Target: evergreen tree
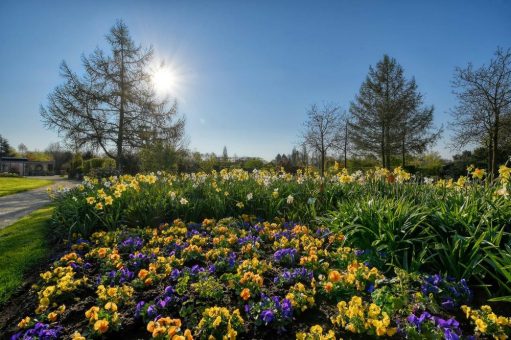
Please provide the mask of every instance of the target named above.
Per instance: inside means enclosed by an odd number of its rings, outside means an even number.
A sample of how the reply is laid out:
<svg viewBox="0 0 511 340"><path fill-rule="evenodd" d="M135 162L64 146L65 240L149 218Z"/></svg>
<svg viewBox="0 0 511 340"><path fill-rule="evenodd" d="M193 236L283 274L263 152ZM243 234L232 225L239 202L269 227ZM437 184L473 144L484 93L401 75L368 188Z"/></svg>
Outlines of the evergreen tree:
<svg viewBox="0 0 511 340"><path fill-rule="evenodd" d="M432 126L433 124L433 114L434 110L433 106L427 107L423 107L423 96L418 92L416 83L412 79L412 86L410 88L410 105L403 108L400 125L398 128L400 135L402 167L406 166L406 156L425 152L428 146L432 145L440 136L442 129L434 130Z"/></svg>
<svg viewBox="0 0 511 340"><path fill-rule="evenodd" d="M228 154L226 146L224 146L222 154L223 161L226 162L228 161Z"/></svg>
<svg viewBox="0 0 511 340"><path fill-rule="evenodd" d="M359 93L351 104L350 111L352 118L350 124L350 132L355 148L364 153L374 155L380 155L382 167L390 167L391 156L399 154L402 156L402 165L405 165L405 155L422 152L439 137L440 131L432 131L433 107L423 107L423 101L414 79L408 80L404 78L404 71L394 58L384 55L383 59L377 63L376 68L370 67L368 75L362 84Z"/></svg>
<svg viewBox="0 0 511 340"><path fill-rule="evenodd" d="M293 147L290 157L290 161L292 166L295 167L299 166L300 160L300 154L296 147Z"/></svg>
<svg viewBox="0 0 511 340"><path fill-rule="evenodd" d="M277 165L281 163L282 159L282 157L280 153L278 154L277 155L275 159L275 162Z"/></svg>
<svg viewBox="0 0 511 340"><path fill-rule="evenodd" d="M309 157L307 147L305 143L302 143L302 147L301 156L302 157L301 162L302 162L302 166L308 166L309 164Z"/></svg>
<svg viewBox="0 0 511 340"><path fill-rule="evenodd" d="M12 150L10 145L7 139L3 138L1 134L0 136L0 158L3 157L13 156L12 155Z"/></svg>

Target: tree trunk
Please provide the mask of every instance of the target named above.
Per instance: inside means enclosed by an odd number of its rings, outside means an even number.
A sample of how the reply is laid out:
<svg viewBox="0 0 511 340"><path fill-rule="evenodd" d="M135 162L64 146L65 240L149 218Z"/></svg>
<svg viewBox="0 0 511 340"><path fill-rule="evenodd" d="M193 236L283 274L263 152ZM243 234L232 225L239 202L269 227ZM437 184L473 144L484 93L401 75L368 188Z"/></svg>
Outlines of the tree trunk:
<svg viewBox="0 0 511 340"><path fill-rule="evenodd" d="M346 121L345 128L345 132L344 149L344 168L347 168L347 154L348 136L348 121Z"/></svg>
<svg viewBox="0 0 511 340"><path fill-rule="evenodd" d="M491 131L490 134L487 146L487 169L489 174L491 171L492 153L493 148L492 145L493 137Z"/></svg>
<svg viewBox="0 0 511 340"><path fill-rule="evenodd" d="M385 164L385 168L390 169L390 155L391 151L390 146L390 139L389 132L390 128L388 126L385 131L385 159L386 157Z"/></svg>
<svg viewBox="0 0 511 340"><path fill-rule="evenodd" d="M382 129L381 145L382 167L384 168L386 167L385 160L385 128L383 124Z"/></svg>
<svg viewBox="0 0 511 340"><path fill-rule="evenodd" d="M124 79L125 75L124 64L124 53L123 48L121 48L120 83L120 96L119 119L119 127L117 143L117 150L116 167L121 173L123 166L123 150L124 128L124 123L125 125L124 119L125 109L124 111L125 90Z"/></svg>
<svg viewBox="0 0 511 340"><path fill-rule="evenodd" d="M325 154L324 151L322 151L320 157L320 171L321 177L324 177L325 158Z"/></svg>
<svg viewBox="0 0 511 340"><path fill-rule="evenodd" d="M404 169L405 165L405 138L403 134L402 147L402 166Z"/></svg>
<svg viewBox="0 0 511 340"><path fill-rule="evenodd" d="M493 134L492 151L492 155L490 171L492 178L496 176L497 170L497 159L498 145L499 121L500 116L498 111L497 110L495 118L495 122Z"/></svg>

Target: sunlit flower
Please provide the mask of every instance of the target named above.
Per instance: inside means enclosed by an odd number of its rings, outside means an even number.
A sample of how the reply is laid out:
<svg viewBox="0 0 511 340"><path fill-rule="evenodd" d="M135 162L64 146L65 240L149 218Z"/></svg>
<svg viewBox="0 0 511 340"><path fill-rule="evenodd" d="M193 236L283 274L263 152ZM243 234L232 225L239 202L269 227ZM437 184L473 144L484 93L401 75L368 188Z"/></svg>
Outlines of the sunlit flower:
<svg viewBox="0 0 511 340"><path fill-rule="evenodd" d="M118 309L116 304L112 302L107 302L107 304L105 306L105 310L111 311L114 312L118 310L116 309Z"/></svg>
<svg viewBox="0 0 511 340"><path fill-rule="evenodd" d="M87 339L83 336L77 331L76 331L71 335L71 339L74 340L85 340Z"/></svg>
<svg viewBox="0 0 511 340"><path fill-rule="evenodd" d="M112 205L113 201L113 198L111 196L107 196L104 198L105 204L106 205Z"/></svg>
<svg viewBox="0 0 511 340"><path fill-rule="evenodd" d="M286 202L288 203L286 204L292 204L294 201L294 197L291 195L290 194L287 198Z"/></svg>
<svg viewBox="0 0 511 340"><path fill-rule="evenodd" d="M109 323L107 320L103 319L102 319L100 320L99 320L94 323L94 327L93 327L95 331L101 334L103 334L107 332L109 328Z"/></svg>
<svg viewBox="0 0 511 340"><path fill-rule="evenodd" d="M341 278L341 274L336 270L329 272L329 280L334 283L339 281Z"/></svg>
<svg viewBox="0 0 511 340"><path fill-rule="evenodd" d="M485 170L483 169L476 168L472 173L472 177L481 180L485 175Z"/></svg>
<svg viewBox="0 0 511 340"><path fill-rule="evenodd" d="M483 320L478 318L478 319L475 320L475 323L478 331L482 332L480 333L485 333L487 329L487 325Z"/></svg>
<svg viewBox="0 0 511 340"><path fill-rule="evenodd" d="M508 183L510 179L511 175L511 168L510 168L505 165L501 165L498 170L500 179L502 183Z"/></svg>
<svg viewBox="0 0 511 340"><path fill-rule="evenodd" d="M219 326L221 324L222 320L220 316L217 316L213 322L213 327L215 327L215 328Z"/></svg>
<svg viewBox="0 0 511 340"><path fill-rule="evenodd" d="M30 323L31 319L31 318L27 316L18 323L18 327L21 328L25 328Z"/></svg>
<svg viewBox="0 0 511 340"><path fill-rule="evenodd" d="M510 196L509 195L509 193L506 186L503 186L503 187L499 189L496 191L496 195L506 197Z"/></svg>
<svg viewBox="0 0 511 340"><path fill-rule="evenodd" d="M244 301L245 299L245 301L249 299L251 295L250 294L250 289L246 288L244 288L241 293L240 296L241 296Z"/></svg>
<svg viewBox="0 0 511 340"><path fill-rule="evenodd" d="M47 316L49 321L51 322L55 322L57 320L58 314L56 312L52 312L47 315L49 316Z"/></svg>

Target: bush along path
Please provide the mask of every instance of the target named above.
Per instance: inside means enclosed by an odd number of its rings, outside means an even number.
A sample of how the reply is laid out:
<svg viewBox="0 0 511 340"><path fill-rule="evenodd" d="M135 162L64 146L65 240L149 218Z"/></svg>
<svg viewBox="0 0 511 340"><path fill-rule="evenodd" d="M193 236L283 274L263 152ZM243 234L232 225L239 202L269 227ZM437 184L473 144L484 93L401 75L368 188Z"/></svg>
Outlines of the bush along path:
<svg viewBox="0 0 511 340"><path fill-rule="evenodd" d="M121 228L111 231L97 231L87 239L76 239L70 247L51 267L41 273L38 281L26 295L23 314L3 331L14 339L70 337L74 339L96 338L217 339L263 339L278 335L282 338L315 339L394 337L416 339L467 339L472 337L504 339L511 334L511 318L494 313L490 305L471 306L473 295L465 280L456 280L445 276L411 273L398 269L392 274L383 272L377 265L376 251L353 249L344 235L324 227L310 228L304 225L276 220L276 222L258 222L246 216L244 221L229 219L186 224L179 220L153 228Z"/></svg>

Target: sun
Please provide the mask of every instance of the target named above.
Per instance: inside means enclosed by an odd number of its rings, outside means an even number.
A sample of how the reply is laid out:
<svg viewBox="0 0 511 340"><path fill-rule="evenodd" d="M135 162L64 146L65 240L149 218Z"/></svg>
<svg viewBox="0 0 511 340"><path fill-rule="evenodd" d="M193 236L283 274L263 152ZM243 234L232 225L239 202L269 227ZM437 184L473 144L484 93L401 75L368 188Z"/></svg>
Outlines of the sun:
<svg viewBox="0 0 511 340"><path fill-rule="evenodd" d="M168 66L162 66L155 70L152 75L152 81L154 85L155 90L158 94L165 95L169 95L175 94L179 82L178 80L178 76L175 70L174 70Z"/></svg>

